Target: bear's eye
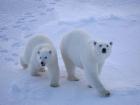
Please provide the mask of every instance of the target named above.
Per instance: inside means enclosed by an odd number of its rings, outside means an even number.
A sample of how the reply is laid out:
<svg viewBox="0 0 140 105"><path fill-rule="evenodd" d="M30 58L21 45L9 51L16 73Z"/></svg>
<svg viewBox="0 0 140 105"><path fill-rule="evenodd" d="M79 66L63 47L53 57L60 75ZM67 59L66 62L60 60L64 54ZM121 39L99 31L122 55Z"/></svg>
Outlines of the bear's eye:
<svg viewBox="0 0 140 105"><path fill-rule="evenodd" d="M109 45L106 45L106 47L109 47Z"/></svg>
<svg viewBox="0 0 140 105"><path fill-rule="evenodd" d="M102 44L100 44L99 47L102 47Z"/></svg>
<svg viewBox="0 0 140 105"><path fill-rule="evenodd" d="M98 43L95 41L92 43L95 45Z"/></svg>
<svg viewBox="0 0 140 105"><path fill-rule="evenodd" d="M41 60L41 57L40 58Z"/></svg>
<svg viewBox="0 0 140 105"><path fill-rule="evenodd" d="M113 45L113 42L108 43L111 45Z"/></svg>
<svg viewBox="0 0 140 105"><path fill-rule="evenodd" d="M47 55L46 57L43 58L47 59Z"/></svg>
<svg viewBox="0 0 140 105"><path fill-rule="evenodd" d="M37 53L40 54L39 50Z"/></svg>

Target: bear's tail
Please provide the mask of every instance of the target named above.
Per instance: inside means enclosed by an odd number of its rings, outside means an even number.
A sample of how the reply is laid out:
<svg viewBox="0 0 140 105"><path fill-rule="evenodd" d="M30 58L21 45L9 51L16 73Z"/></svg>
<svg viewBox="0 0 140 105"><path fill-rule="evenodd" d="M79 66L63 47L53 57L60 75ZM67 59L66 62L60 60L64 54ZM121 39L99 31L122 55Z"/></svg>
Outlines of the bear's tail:
<svg viewBox="0 0 140 105"><path fill-rule="evenodd" d="M20 57L20 63L25 70L28 66L23 59L23 57Z"/></svg>

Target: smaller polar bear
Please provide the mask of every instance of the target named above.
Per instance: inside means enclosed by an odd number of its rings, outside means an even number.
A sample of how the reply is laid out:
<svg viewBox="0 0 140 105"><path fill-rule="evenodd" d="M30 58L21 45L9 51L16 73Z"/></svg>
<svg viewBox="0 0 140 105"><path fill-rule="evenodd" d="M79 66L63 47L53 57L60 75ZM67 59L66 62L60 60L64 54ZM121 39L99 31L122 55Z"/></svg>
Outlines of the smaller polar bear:
<svg viewBox="0 0 140 105"><path fill-rule="evenodd" d="M48 69L48 73L49 72L51 78L51 82L50 86L54 87L58 87L59 85L59 73L58 60L56 51L52 43L47 37L43 36L36 36L32 38L31 38L27 44L25 50L24 54L21 56L20 60L21 64L23 67L24 68L28 68L31 74L31 75L36 76L38 76L40 71L44 71L46 65Z"/></svg>
<svg viewBox="0 0 140 105"><path fill-rule="evenodd" d="M87 78L91 84L91 85L95 85L96 88L102 96L109 96L110 94L110 92L104 88L104 87L100 80L98 75L100 74L101 70L106 58L110 55L112 46L112 42L108 43L107 43L92 41L90 37L85 33L79 30L75 30L77 31L72 31L72 32L63 37L61 44L61 49L62 57L64 61L65 66L68 74L68 80L74 81L78 81L79 80L75 75L75 67L80 67L81 69L85 69L85 73Z"/></svg>

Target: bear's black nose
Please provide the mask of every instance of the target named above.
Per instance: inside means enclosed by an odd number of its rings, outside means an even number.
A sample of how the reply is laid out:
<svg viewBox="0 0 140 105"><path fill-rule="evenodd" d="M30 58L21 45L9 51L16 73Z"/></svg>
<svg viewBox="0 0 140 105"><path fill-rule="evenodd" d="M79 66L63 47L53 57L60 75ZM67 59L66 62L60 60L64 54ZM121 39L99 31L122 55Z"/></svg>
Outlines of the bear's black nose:
<svg viewBox="0 0 140 105"><path fill-rule="evenodd" d="M42 60L41 65L44 66L45 66L45 64Z"/></svg>
<svg viewBox="0 0 140 105"><path fill-rule="evenodd" d="M103 48L102 51L102 53L106 53L106 48Z"/></svg>

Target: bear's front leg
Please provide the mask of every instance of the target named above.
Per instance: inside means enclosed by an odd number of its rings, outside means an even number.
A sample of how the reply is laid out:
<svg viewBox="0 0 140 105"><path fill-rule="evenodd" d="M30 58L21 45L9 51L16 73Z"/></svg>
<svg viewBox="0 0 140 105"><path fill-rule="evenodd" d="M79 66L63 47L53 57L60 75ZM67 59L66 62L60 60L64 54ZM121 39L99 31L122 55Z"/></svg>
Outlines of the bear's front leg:
<svg viewBox="0 0 140 105"><path fill-rule="evenodd" d="M48 66L48 71L50 75L51 79L51 81L50 86L53 87L59 87L59 75L60 75L59 71L60 73L57 61L56 63Z"/></svg>
<svg viewBox="0 0 140 105"><path fill-rule="evenodd" d="M98 71L97 69L99 76L101 74L103 65L105 63L99 63L98 66Z"/></svg>
<svg viewBox="0 0 140 105"><path fill-rule="evenodd" d="M84 66L86 73L87 77L92 84L95 85L96 89L97 89L101 96L107 96L105 97L110 96L110 92L109 91L105 89L98 76L98 65L96 64L88 64L84 65Z"/></svg>
<svg viewBox="0 0 140 105"><path fill-rule="evenodd" d="M41 68L40 67L39 72L45 72L46 71L45 68Z"/></svg>
<svg viewBox="0 0 140 105"><path fill-rule="evenodd" d="M39 69L34 66L30 64L29 67L29 71L32 76L40 76L39 71Z"/></svg>

